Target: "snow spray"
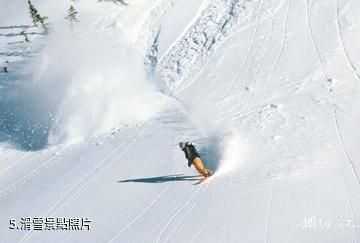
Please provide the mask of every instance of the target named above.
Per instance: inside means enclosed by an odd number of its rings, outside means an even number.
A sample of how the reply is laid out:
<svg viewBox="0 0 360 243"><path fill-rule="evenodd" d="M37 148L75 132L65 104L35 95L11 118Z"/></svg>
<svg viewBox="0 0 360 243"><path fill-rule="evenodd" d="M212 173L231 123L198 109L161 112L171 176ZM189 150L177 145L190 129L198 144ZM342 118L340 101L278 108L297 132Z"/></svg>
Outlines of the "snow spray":
<svg viewBox="0 0 360 243"><path fill-rule="evenodd" d="M242 142L240 134L236 130L224 135L219 146L219 162L218 167L216 171L215 176L221 176L227 174L231 174L240 170L245 163L246 158L248 154L248 147Z"/></svg>
<svg viewBox="0 0 360 243"><path fill-rule="evenodd" d="M84 24L79 32L73 32L61 26L57 28L56 32L50 34L46 44L42 51L40 56L33 65L35 79L39 86L47 86L48 99L52 99L56 106L54 126L50 134L50 143L69 143L80 142L89 137L102 134L112 129L131 124L135 125L147 119L159 110L164 99L153 83L146 78L146 74L141 56L130 44L126 42L121 33L113 29L99 33Z"/></svg>

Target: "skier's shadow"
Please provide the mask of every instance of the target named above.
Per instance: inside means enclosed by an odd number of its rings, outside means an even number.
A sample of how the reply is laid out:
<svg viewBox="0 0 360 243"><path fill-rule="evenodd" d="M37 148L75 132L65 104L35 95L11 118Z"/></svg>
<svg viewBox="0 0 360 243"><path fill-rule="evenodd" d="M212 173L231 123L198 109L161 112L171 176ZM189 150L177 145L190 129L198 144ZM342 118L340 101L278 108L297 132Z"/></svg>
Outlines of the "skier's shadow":
<svg viewBox="0 0 360 243"><path fill-rule="evenodd" d="M182 174L177 174L173 175L169 175L156 177L142 178L130 179L118 181L116 182L121 183L130 183L128 182L137 183L160 183L180 181L197 181L199 180L201 176L199 175L189 176L185 176Z"/></svg>

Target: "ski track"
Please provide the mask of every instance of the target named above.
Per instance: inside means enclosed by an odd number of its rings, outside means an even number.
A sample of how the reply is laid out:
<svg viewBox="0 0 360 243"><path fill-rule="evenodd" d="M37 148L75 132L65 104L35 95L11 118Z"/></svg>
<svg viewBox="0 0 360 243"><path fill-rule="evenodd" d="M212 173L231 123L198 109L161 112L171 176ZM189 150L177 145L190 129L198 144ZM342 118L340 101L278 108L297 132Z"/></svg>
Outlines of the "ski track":
<svg viewBox="0 0 360 243"><path fill-rule="evenodd" d="M266 243L270 241L270 236L271 230L270 228L271 224L272 212L274 201L274 191L275 193L277 179L276 176L272 176L273 173L271 173L273 169L270 166L270 173L273 178L271 178L271 183L269 200L267 213L266 217L265 232L265 238L264 240ZM284 158L284 154L282 151L281 156L279 156L279 161L280 159L280 158Z"/></svg>
<svg viewBox="0 0 360 243"><path fill-rule="evenodd" d="M146 131L142 129L145 123L145 121L139 128L140 132L132 138L125 149L119 154L106 166L100 167L103 165L115 154L122 148L122 144L116 148L109 154L99 163L95 167L95 168L88 173L79 178L75 184L56 202L53 205L43 216L48 216L63 200L67 198L67 196L71 194L68 200L65 201L58 209L53 212L54 215L59 212L68 205L78 198L82 192L86 190L91 182L101 173L120 158L141 136L144 132ZM31 238L33 231L29 231L19 242L25 242ZM83 183L88 177L92 176L87 182ZM78 186L81 187L79 189L75 190ZM84 185L80 186L82 182Z"/></svg>
<svg viewBox="0 0 360 243"><path fill-rule="evenodd" d="M266 81L267 87L271 87L272 86L271 83L274 73L275 72L277 67L280 60L283 55L285 47L287 40L288 26L288 22L289 12L291 0L288 0L287 10L286 15L284 22L283 40L282 41L280 51L278 56L275 61L272 69ZM270 89L268 88L267 88L268 90Z"/></svg>
<svg viewBox="0 0 360 243"><path fill-rule="evenodd" d="M198 231L193 237L190 242L191 243L195 242L195 241L201 234L205 227L205 222L204 222L201 227Z"/></svg>
<svg viewBox="0 0 360 243"><path fill-rule="evenodd" d="M339 0L335 0L336 2L336 20L337 28L341 43L341 46L346 58L349 65L353 71L359 82L360 80L360 74L358 73L356 68L350 57L350 56L346 48L344 40L343 32L341 28L340 17L339 12L340 14L339 4Z"/></svg>
<svg viewBox="0 0 360 243"><path fill-rule="evenodd" d="M334 100L335 92L332 96L332 102L331 106L333 115L333 119L335 124L336 129L336 133L340 142L342 150L343 150L346 158L350 164L353 173L359 186L360 184L360 180L354 163L344 143L344 140L341 132L340 127L337 116L337 112L336 105ZM336 2L336 20L335 22L341 45L344 55L345 53L346 60L348 64L352 69L357 79L360 81L360 77L357 71L355 66L351 60L350 56L345 46L345 44L342 29L341 31L340 17L339 13L340 11L339 4L339 0L335 0ZM345 193L347 196L347 200L354 223L356 224L356 219L354 210L349 194L349 188L345 182L342 168L339 164L342 180L345 188L346 188ZM356 230L355 227L352 238L352 242L356 242Z"/></svg>
<svg viewBox="0 0 360 243"><path fill-rule="evenodd" d="M54 160L57 159L58 151L60 151L64 148L62 147L60 147L55 154L56 155L52 155L52 157L48 159L43 163L39 166L32 170L28 173L4 189L0 191L0 199L8 192L11 190L16 188L20 183L23 184L27 181L33 177L37 174L38 174L45 169L46 169L49 163Z"/></svg>
<svg viewBox="0 0 360 243"><path fill-rule="evenodd" d="M157 243L160 242L161 239L163 235L171 223L184 208L192 201L201 190L203 187L204 189L204 185L200 185L198 190L193 193L193 195L178 209L175 212L168 221L165 226L161 231L159 235L157 240L156 241ZM204 193L206 190L205 188Z"/></svg>
<svg viewBox="0 0 360 243"><path fill-rule="evenodd" d="M340 128L338 121L337 114L336 106L337 105L333 104L333 113L335 121L337 133L340 141L341 146L346 156L346 157L350 164L354 175L357 181L358 185L360 185L360 181L359 176L357 172L356 167L352 159L351 158L349 153L345 146L344 141Z"/></svg>
<svg viewBox="0 0 360 243"><path fill-rule="evenodd" d="M105 169L105 167L102 171L100 168L97 173L93 175L100 166L96 165L94 170L93 170L88 173L83 175L83 176L76 180L77 182L78 183L73 183L73 185L49 210L45 215L49 215L51 211L53 211L68 195L72 194L72 196L66 202L62 204L62 206L55 211L54 214L58 212L65 207L74 200L80 195L82 191L86 189L89 182ZM110 153L110 156L108 156L104 159L103 159L101 163L105 163L114 154L119 150L117 148ZM85 183L73 194L73 189L77 188L83 182L88 178L90 177L91 175L91 178ZM121 146L117 147L120 148Z"/></svg>
<svg viewBox="0 0 360 243"><path fill-rule="evenodd" d="M260 11L260 16L258 16L258 17L254 33L251 38L249 48L245 58L240 68L240 69L230 83L224 92L223 97L226 97L229 91L230 91L234 84L238 79L244 68L246 63L247 63L249 57L252 52L255 42L256 37L259 27L259 23L260 23L263 5L263 1L261 1L260 0L259 5L261 4Z"/></svg>
<svg viewBox="0 0 360 243"><path fill-rule="evenodd" d="M263 55L255 75L255 80L258 75L260 75L264 62L266 55L267 57L268 52L270 49L270 43L273 36L274 28L275 19L276 15L274 15L272 21L271 26L271 30L268 34L267 42L266 47L266 48ZM264 87L265 85L266 90L269 90L268 83L266 82L264 82Z"/></svg>
<svg viewBox="0 0 360 243"><path fill-rule="evenodd" d="M169 216L164 218L157 224L157 226L152 227L153 229L147 234L148 235L143 237L142 243L144 243L148 241L148 237L146 236L150 236L154 234L157 230L162 225L168 220L172 217L172 214L168 214L167 216ZM176 208L172 211L175 211L181 206L176 206ZM181 167L181 172L185 167L185 165ZM180 201L179 205L183 204Z"/></svg>
<svg viewBox="0 0 360 243"><path fill-rule="evenodd" d="M145 209L145 210L140 213L136 216L126 225L109 241L109 243L114 241L115 240L120 236L129 228L135 223L139 220L156 204L165 193L166 192L174 185L174 181L170 183L169 184L162 192L161 191L158 195ZM193 196L202 188L200 186L199 189ZM153 232L150 233L150 234L151 235ZM162 224L161 222L159 225ZM182 209L184 207L183 205ZM183 165L182 167L184 167Z"/></svg>
<svg viewBox="0 0 360 243"><path fill-rule="evenodd" d="M357 180L358 185L359 184L359 180L358 175L354 166L354 164L344 144L342 135L338 121L337 117L337 113L335 104L333 102L332 107L333 117L336 129L336 133L341 144L341 147L347 159L350 163L352 168L352 170ZM346 188L346 192L348 205L355 225L357 221L354 208L350 198L348 185L345 182L342 168L339 164L343 183L345 188ZM357 234L356 228L354 228L354 232L352 237L352 242L356 242L356 232Z"/></svg>
<svg viewBox="0 0 360 243"><path fill-rule="evenodd" d="M165 189L160 193L158 195L143 211L136 216L124 227L109 241L109 243L112 242L118 238L122 234L131 226L145 215L156 203L161 197L170 187L173 183L169 183Z"/></svg>
<svg viewBox="0 0 360 243"><path fill-rule="evenodd" d="M108 185L114 176L116 174L114 173L107 181L101 192L95 201L94 206L93 204L93 209L89 211L92 211L95 207L99 200L101 199L102 195L106 190ZM160 198L161 197L160 194L162 195L163 194L171 188L169 187L173 187L174 183L175 182L171 182L168 187L163 190L163 191L159 193L158 198L156 198L156 202L155 202L149 203L154 205ZM118 237L141 218L143 216L139 217L138 218L137 220L133 220L133 222L126 225L116 238ZM186 166L181 166L180 168L180 172L184 167ZM140 214L143 215L145 215L146 212L144 212ZM149 208L147 211L148 211L151 209Z"/></svg>
<svg viewBox="0 0 360 243"><path fill-rule="evenodd" d="M359 176L358 175L354 163L351 158L344 144L344 141L340 129L337 117L336 105L333 101L332 110L335 123L336 129L341 145L346 157L350 164L354 175L356 179L358 184L360 184ZM324 66L324 64L321 58L319 49L318 48L314 36L310 23L310 17L309 0L306 1L307 5L306 11L307 17L307 26L311 36L312 41L316 50L317 56L321 66L324 76L326 80L330 80ZM336 22L338 31L343 51L344 51L348 63L353 69L358 79L359 79L359 75L356 71L355 67L352 62L346 50L340 25L339 16L339 11L338 0L334 0L336 1ZM354 214L354 210L351 201L349 197L348 189L346 189L347 200L354 222L357 221ZM356 229L354 229L353 237L351 242L355 242L356 238ZM344 186L347 188L345 181L343 179ZM340 174L343 174L342 170Z"/></svg>
<svg viewBox="0 0 360 243"><path fill-rule="evenodd" d="M21 156L21 157L17 159L8 166L1 170L0 173L0 177L7 171L12 168L17 164L22 161L26 158L30 156L30 153L25 153L25 154Z"/></svg>
<svg viewBox="0 0 360 243"><path fill-rule="evenodd" d="M169 242L173 236L177 231L181 225L182 225L185 220L197 205L197 203L194 203L190 208L186 214L185 212L185 214L181 219L177 225L175 226L173 230L170 234L166 239L164 242Z"/></svg>
<svg viewBox="0 0 360 243"><path fill-rule="evenodd" d="M155 234L155 233L159 227L165 223L170 217L171 219L171 215L166 215L169 217L164 217L156 226L156 227L154 226L152 230L147 234L147 236L144 236L142 241L141 242L141 243L145 243L148 242L148 236L152 236L151 235ZM178 206L177 206L175 210L177 210ZM181 204L180 202L179 204Z"/></svg>
<svg viewBox="0 0 360 243"><path fill-rule="evenodd" d="M225 210L225 216L226 222L225 220L226 226L225 224L226 236L226 242L230 242L229 235L229 227L231 224L230 220L229 222L230 209L229 211L230 205L229 207L230 201L231 203L229 189L232 187L233 183L233 178L227 182L223 189L223 191L227 198L225 202L225 205L223 209L223 213ZM226 190L226 194L225 192Z"/></svg>
<svg viewBox="0 0 360 243"><path fill-rule="evenodd" d="M351 201L349 191L350 191L348 186L346 182L345 181L343 169L338 160L336 158L336 164L338 168L338 174L340 174L342 183L344 188L342 188L339 184L338 187L341 188L344 195L346 195L346 201L349 208L351 214L351 218L353 219L355 225L356 223L355 213L354 209L353 204ZM334 150L339 158L341 158L340 157L334 144L332 144L333 150L333 152ZM352 237L352 242L355 242L356 234L356 229L354 229L353 238ZM336 121L334 116L334 122L336 128ZM338 132L336 135L338 136ZM336 184L338 184L337 181Z"/></svg>
<svg viewBox="0 0 360 243"><path fill-rule="evenodd" d="M57 209L54 213L55 214L59 212L79 197L81 194L83 192L88 188L90 184L97 176L103 172L125 154L125 153L131 146L135 144L138 139L140 138L144 131L140 131L140 134L139 134L129 142L128 146L117 155L114 159L109 161L108 165L101 167L107 160L111 158L111 156L107 157L103 161L100 165L96 166L96 168L92 171L84 176L83 177L81 181L85 181L88 177L90 177L88 181L86 182L65 202L64 203L61 207ZM123 146L119 146L119 149L116 149L115 153Z"/></svg>
<svg viewBox="0 0 360 243"><path fill-rule="evenodd" d="M352 169L358 184L360 185L360 179L357 173L356 168L344 144L344 141L342 135L340 131L338 120L337 118L336 107L335 103L332 104L333 108L333 113L336 125L337 132L343 149L348 161L350 162ZM317 54L319 60L323 71L323 73L326 79L329 80L327 72L325 70L324 64L321 58L319 50L316 44L316 43L310 23L310 19L309 16L310 12L309 5L309 0L307 0L307 23L309 31L311 35L313 44L314 44ZM336 0L336 11L337 15L336 16L336 20L338 31L344 52L347 57L347 61L352 67L351 62L345 48L344 43L342 36L339 22L339 18L338 11L339 11L338 4L338 0Z"/></svg>
<svg viewBox="0 0 360 243"><path fill-rule="evenodd" d="M275 187L275 182L276 178L273 178L272 180L272 184L271 189L269 203L268 211L266 219L265 237L265 241L266 243L269 242L270 230L270 221L272 212L273 202L273 198Z"/></svg>
<svg viewBox="0 0 360 243"><path fill-rule="evenodd" d="M315 49L318 60L319 60L322 71L326 80L331 80L328 75L325 69L325 65L321 57L319 49L317 44L315 40L314 34L312 29L310 21L311 11L309 1L311 0L305 0L306 2L306 21L307 27L309 31L312 42Z"/></svg>
<svg viewBox="0 0 360 243"><path fill-rule="evenodd" d="M170 97L174 99L175 101L176 108L180 109L181 112L186 116L187 116L188 109L182 100L181 100L174 95L170 95ZM167 226L166 227L170 224L169 222L171 222L174 214L173 214L169 216L169 219L167 218L164 219L157 225L160 226L168 220ZM150 236L155 233L158 227L153 227L153 230L149 233L147 234ZM178 207L176 207L174 211L177 212L178 211L180 206L184 204L180 203ZM142 241L142 242L146 242L147 238L145 235ZM183 165L182 167L181 165L180 171L182 171L185 167L185 165ZM172 182L171 185L172 187L174 184L174 182ZM203 185L198 186L200 187L199 190L200 190ZM180 136L182 134L181 132ZM168 190L170 187L167 189ZM180 104L180 108L179 106ZM196 192L195 194L197 194ZM174 213L176 214L178 213ZM133 223L135 223L134 221ZM118 237L117 235L116 237ZM206 188L207 190L207 187Z"/></svg>
<svg viewBox="0 0 360 243"><path fill-rule="evenodd" d="M348 0L347 4L348 3L350 7L350 9L355 20L359 28L360 26L360 21L356 14L355 13L352 6L351 0Z"/></svg>
<svg viewBox="0 0 360 243"><path fill-rule="evenodd" d="M108 178L101 191L98 195L94 201L93 205L92 206L89 211L90 212L93 212L95 210L96 206L102 197L106 190L110 182L113 179L114 175L112 175L112 176ZM66 238L64 240L65 243L71 236L72 238L72 236L74 232L70 232ZM87 214L90 215L89 213Z"/></svg>

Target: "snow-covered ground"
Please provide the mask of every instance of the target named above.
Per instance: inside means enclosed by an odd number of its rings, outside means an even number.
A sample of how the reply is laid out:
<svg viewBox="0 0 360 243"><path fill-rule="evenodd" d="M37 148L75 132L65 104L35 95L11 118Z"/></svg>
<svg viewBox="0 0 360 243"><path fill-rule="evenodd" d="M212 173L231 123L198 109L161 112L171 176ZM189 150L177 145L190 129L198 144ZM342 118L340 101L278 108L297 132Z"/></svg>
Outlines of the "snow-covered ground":
<svg viewBox="0 0 360 243"><path fill-rule="evenodd" d="M360 151L357 147L360 141L360 16L360 2L356 0L205 0L201 1L177 0L127 0L128 6L111 2L42 0L32 1L42 14L48 16L50 32L45 36L41 27L33 27L23 0L1 0L0 31L0 72L6 66L9 72L0 74L0 242L360 242ZM79 231L10 229L12 218L20 227L21 217L91 218L91 229ZM206 164L217 172L202 184L193 167L189 168L177 142L189 140L197 144ZM76 7L80 21L71 27L65 17L71 3ZM23 32L27 33L30 42L25 42Z"/></svg>

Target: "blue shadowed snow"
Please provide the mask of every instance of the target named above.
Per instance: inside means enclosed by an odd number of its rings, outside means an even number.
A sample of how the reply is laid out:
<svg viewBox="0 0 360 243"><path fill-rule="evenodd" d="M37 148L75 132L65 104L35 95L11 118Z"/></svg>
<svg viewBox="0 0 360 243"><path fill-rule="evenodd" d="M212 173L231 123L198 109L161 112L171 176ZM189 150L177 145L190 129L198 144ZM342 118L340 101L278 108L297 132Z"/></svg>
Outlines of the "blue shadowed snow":
<svg viewBox="0 0 360 243"><path fill-rule="evenodd" d="M42 149L47 146L49 134L52 126L52 110L50 104L43 101L44 94L40 91L36 91L27 87L18 87L14 89L16 78L13 74L9 73L8 76L12 83L5 84L1 90L0 105L0 142L8 142L18 148L24 150L37 150ZM23 81L27 82L28 80Z"/></svg>

